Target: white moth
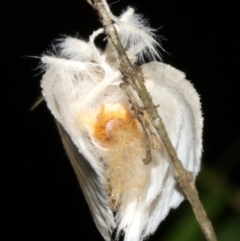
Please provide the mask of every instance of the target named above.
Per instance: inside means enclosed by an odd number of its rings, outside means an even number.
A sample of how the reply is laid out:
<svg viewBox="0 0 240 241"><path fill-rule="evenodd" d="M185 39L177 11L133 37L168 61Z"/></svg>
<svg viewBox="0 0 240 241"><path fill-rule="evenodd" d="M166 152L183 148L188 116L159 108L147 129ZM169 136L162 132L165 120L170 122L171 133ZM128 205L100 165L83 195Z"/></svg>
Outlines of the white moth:
<svg viewBox="0 0 240 241"><path fill-rule="evenodd" d="M142 240L155 232L159 224L166 216L171 208L176 208L183 201L184 197L173 177L173 170L166 149L159 138L160 145L151 148L152 160L147 166L143 161L145 154L145 137L141 126L131 111L131 107L127 98L119 86L122 81L122 76L118 69L119 63L116 52L109 40L104 53L97 49L93 39L104 31L100 28L90 36L89 42L74 38L68 37L62 40L56 45L57 55L44 55L41 60L45 67L45 73L41 82L42 92L48 107L57 121L60 134L65 148L78 179L98 229L106 241L110 241L113 230L117 230L116 238L124 232L124 241L135 241ZM145 84L162 118L172 143L184 167L196 176L199 171L202 148L202 117L199 96L190 82L185 79L185 75L180 71L166 64L155 61L140 65L145 80ZM142 61L145 55L155 58L159 57L156 48L158 44L154 38L153 31L142 17L134 13L133 9L129 9L121 15L115 23L120 39L131 62ZM86 159L81 158L81 154Z"/></svg>

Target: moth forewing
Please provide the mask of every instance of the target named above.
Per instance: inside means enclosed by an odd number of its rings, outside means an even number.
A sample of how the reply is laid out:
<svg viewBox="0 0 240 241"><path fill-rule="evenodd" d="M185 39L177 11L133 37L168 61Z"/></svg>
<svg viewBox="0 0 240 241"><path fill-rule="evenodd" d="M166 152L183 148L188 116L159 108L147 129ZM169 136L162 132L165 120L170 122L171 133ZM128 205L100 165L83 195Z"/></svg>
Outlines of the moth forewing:
<svg viewBox="0 0 240 241"><path fill-rule="evenodd" d="M68 157L73 168L79 183L94 219L96 225L98 229L101 233L105 240L110 240L109 236L111 231L114 226L113 215L109 205L107 201L107 194L103 186L103 184L99 177L99 176L89 163L79 152L77 148L74 144L69 136L60 123L56 119L56 123L63 145L65 150Z"/></svg>

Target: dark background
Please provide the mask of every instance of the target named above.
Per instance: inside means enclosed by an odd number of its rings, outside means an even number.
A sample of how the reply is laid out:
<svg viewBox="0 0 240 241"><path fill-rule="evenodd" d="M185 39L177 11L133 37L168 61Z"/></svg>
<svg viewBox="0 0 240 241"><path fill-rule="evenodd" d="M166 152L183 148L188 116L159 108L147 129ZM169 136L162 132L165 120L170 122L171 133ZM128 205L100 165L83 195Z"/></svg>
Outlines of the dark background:
<svg viewBox="0 0 240 241"><path fill-rule="evenodd" d="M60 141L53 118L43 102L33 113L28 110L40 93L40 78L39 59L28 57L33 56L39 57L51 45L52 41L64 34L73 36L77 33L86 40L90 34L100 26L96 12L83 0L42 0L0 1L1 90L2 150L0 165L0 236L1 240L46 240L52 238L70 240L103 240L96 228ZM197 181L201 197L216 229L220 241L239 241L240 213L240 202L239 173L240 169L239 86L239 64L237 51L239 47L239 27L236 23L239 19L237 3L226 2L213 5L201 2L179 3L172 1L153 1L124 0L112 4L112 12L118 16L127 5L136 6L137 12L145 15L153 28L160 28L157 33L167 38L162 43L164 48L169 54L163 53L163 61L183 71L192 82L201 96L204 119L204 147L202 171ZM184 202L178 210L173 210L150 240L175 241L204 240L197 225L188 203Z"/></svg>

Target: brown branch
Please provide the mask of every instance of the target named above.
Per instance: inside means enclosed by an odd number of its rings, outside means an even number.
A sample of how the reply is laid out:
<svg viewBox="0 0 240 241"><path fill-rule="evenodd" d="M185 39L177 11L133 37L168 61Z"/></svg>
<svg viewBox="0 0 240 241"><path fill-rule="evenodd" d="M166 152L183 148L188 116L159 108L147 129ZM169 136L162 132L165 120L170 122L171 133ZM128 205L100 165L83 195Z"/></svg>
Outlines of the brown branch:
<svg viewBox="0 0 240 241"><path fill-rule="evenodd" d="M130 104L132 105L132 109L137 120L138 120L142 127L145 137L145 143L146 155L143 161L145 165L149 164L152 160L151 150L151 146L153 145L151 141L151 131L149 126L147 122L144 117L142 109L137 103L134 97L133 96L131 91L129 87L129 83L125 81L125 82L120 84L120 87L128 97L129 99Z"/></svg>
<svg viewBox="0 0 240 241"><path fill-rule="evenodd" d="M138 67L132 65L121 44L116 30L114 24L113 24L116 19L112 14L105 0L87 0L97 11L105 31L105 32L110 39L116 50L117 50L120 62L120 70L123 76L131 85L138 94L140 99L143 103L144 113L148 116L151 123L155 128L165 146L174 167L174 176L177 181L191 204L197 220L198 221L205 236L208 241L217 241L215 233L211 223L207 216L202 204L199 198L197 190L195 186L194 178L192 173L183 168L182 162L178 159L177 154L170 140L163 123L161 118L158 114L157 109L154 105L152 101L151 97L146 88L144 84L144 79L142 74Z"/></svg>

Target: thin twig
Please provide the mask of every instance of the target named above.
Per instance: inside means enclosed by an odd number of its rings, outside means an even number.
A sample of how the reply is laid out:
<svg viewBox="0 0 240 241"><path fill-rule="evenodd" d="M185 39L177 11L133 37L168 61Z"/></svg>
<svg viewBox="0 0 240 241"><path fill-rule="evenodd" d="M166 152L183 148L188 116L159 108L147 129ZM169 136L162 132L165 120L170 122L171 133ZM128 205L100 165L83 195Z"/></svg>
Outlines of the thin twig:
<svg viewBox="0 0 240 241"><path fill-rule="evenodd" d="M146 155L143 161L145 165L149 164L152 160L151 147L151 131L149 126L147 122L144 117L142 109L137 103L134 97L133 96L131 91L129 87L129 83L125 81L125 82L120 84L120 87L128 97L129 99L130 104L132 105L132 109L134 113L135 116L141 125L144 132L145 138L145 143Z"/></svg>
<svg viewBox="0 0 240 241"><path fill-rule="evenodd" d="M215 233L211 223L207 216L202 204L199 198L197 190L195 186L194 178L192 173L183 168L182 162L178 158L175 150L170 140L163 123L161 118L158 114L157 109L154 105L152 101L151 97L146 88L144 84L144 79L142 74L139 70L137 66L133 66L127 56L124 50L118 37L118 35L114 25L114 21L117 22L116 18L111 12L105 0L87 0L97 11L105 31L105 32L110 39L116 50L117 50L120 62L120 70L123 76L131 85L138 94L141 101L142 101L144 110L144 115L146 114L149 118L152 124L155 128L165 146L174 167L174 176L177 181L191 204L197 220L198 221L205 236L208 241L217 241Z"/></svg>

